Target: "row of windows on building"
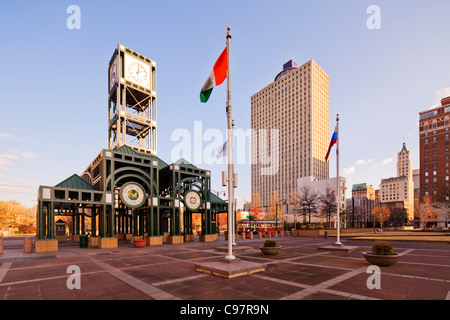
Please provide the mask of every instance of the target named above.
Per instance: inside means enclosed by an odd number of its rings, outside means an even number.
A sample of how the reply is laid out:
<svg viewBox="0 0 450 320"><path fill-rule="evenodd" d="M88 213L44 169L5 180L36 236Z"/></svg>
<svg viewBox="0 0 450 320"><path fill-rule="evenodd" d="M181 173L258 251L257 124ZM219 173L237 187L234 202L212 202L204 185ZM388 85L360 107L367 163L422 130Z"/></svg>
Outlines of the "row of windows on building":
<svg viewBox="0 0 450 320"><path fill-rule="evenodd" d="M424 163L429 163L429 158L425 158L424 161ZM433 157L432 161L435 162L437 162L437 157ZM449 156L447 155L445 155L445 160L449 160ZM447 147L445 150L446 154L447 152L448 154L449 150ZM447 161L445 165L446 167L448 166L448 162Z"/></svg>
<svg viewBox="0 0 450 320"><path fill-rule="evenodd" d="M445 141L445 146L449 146L450 144L450 142L449 141ZM424 150L429 150L429 146L425 145L427 146L424 146ZM433 149L436 149L437 147L436 143L435 145L434 143L432 146ZM449 152L449 149L447 148L445 148L445 152Z"/></svg>
<svg viewBox="0 0 450 320"><path fill-rule="evenodd" d="M424 139L424 144L428 144L429 143L429 139ZM437 142L437 137L433 137L432 140L432 142ZM445 139L448 140L449 138L449 134L445 134ZM446 129L448 129L447 127Z"/></svg>
<svg viewBox="0 0 450 320"><path fill-rule="evenodd" d="M438 123L432 123L432 124L424 126L424 130L434 129L435 128L439 127ZM442 124L446 126L450 125L449 124L449 121L447 120Z"/></svg>

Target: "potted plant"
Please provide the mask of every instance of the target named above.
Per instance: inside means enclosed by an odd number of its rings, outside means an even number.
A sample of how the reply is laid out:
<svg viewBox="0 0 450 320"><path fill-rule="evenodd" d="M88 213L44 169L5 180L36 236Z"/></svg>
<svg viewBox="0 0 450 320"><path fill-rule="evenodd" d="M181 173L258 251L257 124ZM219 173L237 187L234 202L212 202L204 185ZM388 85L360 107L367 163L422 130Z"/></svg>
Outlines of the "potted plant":
<svg viewBox="0 0 450 320"><path fill-rule="evenodd" d="M391 244L387 243L376 243L373 247L371 252L364 252L362 253L366 260L370 263L374 265L381 266L389 266L393 265L398 262L401 257L401 255L393 252L393 248Z"/></svg>
<svg viewBox="0 0 450 320"><path fill-rule="evenodd" d="M139 248L145 247L146 245L146 240L142 239L136 239L138 240L134 240L134 247Z"/></svg>
<svg viewBox="0 0 450 320"><path fill-rule="evenodd" d="M267 240L264 242L264 246L260 247L260 249L263 254L270 255L275 255L279 253L279 251L282 247L277 245L276 241L272 240Z"/></svg>

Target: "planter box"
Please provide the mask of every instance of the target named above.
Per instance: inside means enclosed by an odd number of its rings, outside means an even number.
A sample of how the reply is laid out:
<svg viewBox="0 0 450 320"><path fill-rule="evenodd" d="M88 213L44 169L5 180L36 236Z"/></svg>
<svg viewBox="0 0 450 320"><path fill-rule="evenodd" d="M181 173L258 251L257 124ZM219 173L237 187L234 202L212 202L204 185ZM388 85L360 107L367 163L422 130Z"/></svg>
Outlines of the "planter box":
<svg viewBox="0 0 450 320"><path fill-rule="evenodd" d="M114 237L114 238L109 237L107 238L99 238L98 243L98 248L103 249L113 248L117 248L118 246L118 239Z"/></svg>
<svg viewBox="0 0 450 320"><path fill-rule="evenodd" d="M239 240L239 234L235 234L235 241ZM225 240L228 240L228 234L225 235Z"/></svg>
<svg viewBox="0 0 450 320"><path fill-rule="evenodd" d="M124 239L127 240L131 240L133 236L133 234L127 233L128 234L124 234Z"/></svg>
<svg viewBox="0 0 450 320"><path fill-rule="evenodd" d="M89 247L98 247L99 237L91 237L93 236L89 237Z"/></svg>
<svg viewBox="0 0 450 320"><path fill-rule="evenodd" d="M184 237L182 236L169 236L171 235L167 236L167 244L180 244L184 243Z"/></svg>
<svg viewBox="0 0 450 320"><path fill-rule="evenodd" d="M146 242L148 246L154 246L161 245L163 244L164 236L149 236L151 237L147 237L146 240L148 242Z"/></svg>
<svg viewBox="0 0 450 320"><path fill-rule="evenodd" d="M144 240L144 236L137 236L133 235L130 240L131 240L132 245L134 242L134 241L139 240Z"/></svg>
<svg viewBox="0 0 450 320"><path fill-rule="evenodd" d="M275 247L266 247L262 246L264 247L260 247L261 252L266 255L277 255L282 247L281 246Z"/></svg>
<svg viewBox="0 0 450 320"><path fill-rule="evenodd" d="M309 229L311 230L306 229L302 229L300 230L294 230L294 236L299 237L323 237L324 235L324 230L322 229Z"/></svg>
<svg viewBox="0 0 450 320"><path fill-rule="evenodd" d="M142 239L135 239L134 242L134 247L137 248L141 248L146 246L146 240Z"/></svg>
<svg viewBox="0 0 450 320"><path fill-rule="evenodd" d="M67 240L65 235L56 235L55 238L57 240L60 242L66 242Z"/></svg>
<svg viewBox="0 0 450 320"><path fill-rule="evenodd" d="M56 240L35 240L35 252L38 253L53 252L57 252L58 250L58 241Z"/></svg>
<svg viewBox="0 0 450 320"><path fill-rule="evenodd" d="M214 242L217 238L217 234L206 235L206 234L204 235L200 235L199 237L199 241L202 242Z"/></svg>
<svg viewBox="0 0 450 320"><path fill-rule="evenodd" d="M364 257L370 264L380 266L391 266L398 262L398 261L401 257L401 255L400 254L388 255L380 255L374 254L371 252L364 252L362 253Z"/></svg>

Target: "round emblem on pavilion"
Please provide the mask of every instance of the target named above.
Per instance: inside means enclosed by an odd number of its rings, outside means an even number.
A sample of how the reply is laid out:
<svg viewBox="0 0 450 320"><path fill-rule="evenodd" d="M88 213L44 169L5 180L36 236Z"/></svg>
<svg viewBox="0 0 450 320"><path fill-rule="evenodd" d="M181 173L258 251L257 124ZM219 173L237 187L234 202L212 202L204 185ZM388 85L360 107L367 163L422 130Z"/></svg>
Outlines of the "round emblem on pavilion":
<svg viewBox="0 0 450 320"><path fill-rule="evenodd" d="M184 201L187 208L192 211L195 211L199 209L201 205L201 198L198 192L192 190L187 192L185 197L185 201Z"/></svg>
<svg viewBox="0 0 450 320"><path fill-rule="evenodd" d="M123 203L127 206L131 208L136 208L140 207L144 204L146 197L143 187L138 184L134 182L129 182L122 186L122 187L120 191L120 196Z"/></svg>

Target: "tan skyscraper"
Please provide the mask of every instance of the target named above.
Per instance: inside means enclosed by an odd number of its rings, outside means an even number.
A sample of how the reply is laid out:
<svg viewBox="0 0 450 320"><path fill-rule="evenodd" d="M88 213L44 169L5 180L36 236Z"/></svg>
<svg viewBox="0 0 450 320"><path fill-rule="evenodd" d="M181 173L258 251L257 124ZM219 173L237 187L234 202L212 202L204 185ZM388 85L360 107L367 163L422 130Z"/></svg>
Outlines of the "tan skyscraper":
<svg viewBox="0 0 450 320"><path fill-rule="evenodd" d="M393 177L386 179L382 179L380 186L381 196L381 202L389 207L389 208L394 215L399 216L398 213L405 213L408 220L414 220L414 187L411 158L410 151L406 148L406 144L404 142L402 148L398 154L397 165L397 177ZM401 224L405 223L407 221L403 220L394 221L394 223Z"/></svg>
<svg viewBox="0 0 450 320"><path fill-rule="evenodd" d="M319 180L329 179L329 164L325 160L330 138L329 125L329 77L315 61L311 60L300 67L291 59L283 66L283 70L275 77L274 81L255 94L251 98L252 157L252 194L259 193L263 206L268 205L274 190L278 191L279 198L288 200L293 190L297 189L298 178L312 176Z"/></svg>

